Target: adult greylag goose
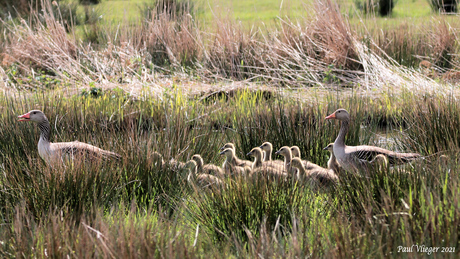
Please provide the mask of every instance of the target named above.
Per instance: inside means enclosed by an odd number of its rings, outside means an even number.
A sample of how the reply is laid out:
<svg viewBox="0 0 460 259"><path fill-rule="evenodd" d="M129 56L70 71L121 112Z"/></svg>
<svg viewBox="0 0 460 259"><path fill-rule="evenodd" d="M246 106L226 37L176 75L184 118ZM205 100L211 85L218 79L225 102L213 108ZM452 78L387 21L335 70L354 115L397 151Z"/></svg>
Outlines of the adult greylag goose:
<svg viewBox="0 0 460 259"><path fill-rule="evenodd" d="M308 170L304 167L302 162L300 158L293 158L290 163L290 167L291 166L295 168L299 171L299 177L300 179L304 178L311 183L312 187L325 187L330 188L338 183L338 178L336 174L331 170L320 167Z"/></svg>
<svg viewBox="0 0 460 259"><path fill-rule="evenodd" d="M284 166L276 163L274 163L271 161L262 161L262 159L263 153L261 148L260 147L256 147L252 149L247 155L248 156L254 157L254 161L252 165L252 170L259 167L272 167L278 171L284 171Z"/></svg>
<svg viewBox="0 0 460 259"><path fill-rule="evenodd" d="M292 158L291 148L287 146L283 146L280 150L276 151L275 154L280 155L284 157L284 167L285 171L291 174L296 174L297 172L297 170L296 169L291 167L290 163Z"/></svg>
<svg viewBox="0 0 460 259"><path fill-rule="evenodd" d="M61 163L71 159L83 161L89 160L91 161L99 159L112 158L120 159L121 157L119 154L101 149L92 145L76 141L72 142L66 142L50 143L50 135L51 129L49 121L43 112L38 110L32 110L25 114L18 116L19 121L31 121L37 123L40 130L40 138L38 144L38 151L41 158L49 164L53 165L57 163Z"/></svg>
<svg viewBox="0 0 460 259"><path fill-rule="evenodd" d="M212 185L222 185L223 181L219 178L213 175L202 173L198 173L197 170L197 165L196 161L192 160L188 160L185 164L184 168L188 169L190 173L189 174L187 178L187 181L192 184L196 184L197 186L202 188L209 187Z"/></svg>
<svg viewBox="0 0 460 259"><path fill-rule="evenodd" d="M349 113L344 109L338 109L333 113L325 118L328 119L336 119L341 121L341 128L333 146L333 152L338 162L346 171L355 172L360 169L363 170L367 170L369 162L373 160L377 155L381 154L386 156L390 165L393 165L406 163L421 157L421 155L417 153L399 153L378 147L374 146L360 145L362 146L348 146L344 143L346 135L349 129L350 117Z"/></svg>
<svg viewBox="0 0 460 259"><path fill-rule="evenodd" d="M236 155L236 151L235 147L233 143L227 143L219 150L223 151L219 154L225 154L222 152L226 149L231 149L233 150L233 154L231 158L225 160L222 166L223 169L226 170L232 166L238 166L242 167L247 166L252 167L252 163L251 161L239 159ZM231 163L230 166L226 165L227 161Z"/></svg>
<svg viewBox="0 0 460 259"><path fill-rule="evenodd" d="M327 163L327 167L332 170L337 174L341 173L340 172L340 166L338 163L333 151L333 147L334 143L331 143L322 150L326 150L330 152L330 157Z"/></svg>
<svg viewBox="0 0 460 259"><path fill-rule="evenodd" d="M204 164L204 161L200 154L194 154L191 159L195 161L197 164L197 169L198 173L203 173L213 175L215 175L219 177L223 177L224 176L224 172L222 168L213 164Z"/></svg>
<svg viewBox="0 0 460 259"><path fill-rule="evenodd" d="M241 166L236 165L235 160L238 158L236 158L234 149L230 148L226 148L218 154L223 155L225 155L226 159L223 164L223 170L227 173L231 175L235 174L238 175L246 175L250 174L252 170L251 165L252 167L252 162L250 165L244 164Z"/></svg>
<svg viewBox="0 0 460 259"><path fill-rule="evenodd" d="M272 161L275 163L283 164L283 161L277 160L272 160L273 145L269 142L265 142L260 146L258 146L262 149L263 153L263 161Z"/></svg>

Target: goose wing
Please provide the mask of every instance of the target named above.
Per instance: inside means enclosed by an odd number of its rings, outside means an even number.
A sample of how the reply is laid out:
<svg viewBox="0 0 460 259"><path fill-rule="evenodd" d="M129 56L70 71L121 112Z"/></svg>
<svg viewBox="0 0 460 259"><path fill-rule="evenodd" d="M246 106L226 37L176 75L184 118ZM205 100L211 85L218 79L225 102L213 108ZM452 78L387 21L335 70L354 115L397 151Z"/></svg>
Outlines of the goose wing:
<svg viewBox="0 0 460 259"><path fill-rule="evenodd" d="M410 162L410 161L421 157L421 155L417 153L399 153L382 148L373 146L367 146L364 145L360 146L351 147L347 146L345 152L349 154L353 158L363 162L370 162L378 155L385 155L388 159L389 163L392 165L400 164Z"/></svg>
<svg viewBox="0 0 460 259"><path fill-rule="evenodd" d="M119 154L109 151L104 150L95 146L85 143L77 141L72 142L68 142L52 143L51 148L52 151L59 154L64 157L76 158L81 157L81 158L93 160L93 159L110 158L120 159L121 157Z"/></svg>

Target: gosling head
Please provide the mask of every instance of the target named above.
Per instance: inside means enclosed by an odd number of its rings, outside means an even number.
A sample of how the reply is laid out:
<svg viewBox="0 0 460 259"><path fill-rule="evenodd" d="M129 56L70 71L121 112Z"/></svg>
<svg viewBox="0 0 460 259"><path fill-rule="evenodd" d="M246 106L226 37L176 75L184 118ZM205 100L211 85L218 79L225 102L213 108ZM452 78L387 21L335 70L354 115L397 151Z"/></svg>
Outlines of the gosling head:
<svg viewBox="0 0 460 259"><path fill-rule="evenodd" d="M194 160L191 160L187 161L184 167L185 168L193 171L194 170L196 169L197 165L197 164Z"/></svg>
<svg viewBox="0 0 460 259"><path fill-rule="evenodd" d="M222 147L219 149L222 151L228 148L235 150L235 145L233 143L229 142L230 143L227 143Z"/></svg>
<svg viewBox="0 0 460 259"><path fill-rule="evenodd" d="M218 154L223 155L225 155L227 157L232 157L234 154L234 149L230 148L226 148Z"/></svg>
<svg viewBox="0 0 460 259"><path fill-rule="evenodd" d="M281 147L283 148L279 148L281 149L275 152L276 155L280 155L285 157L291 154L291 150L290 147L286 146Z"/></svg>
<svg viewBox="0 0 460 259"><path fill-rule="evenodd" d="M345 120L349 120L350 118L350 116L348 112L344 109L338 109L333 113L325 118L326 119L335 119L343 121Z"/></svg>
<svg viewBox="0 0 460 259"><path fill-rule="evenodd" d="M269 151L273 149L273 147L271 143L269 142L265 142L259 147L264 151Z"/></svg>
<svg viewBox="0 0 460 259"><path fill-rule="evenodd" d="M300 158L296 157L297 158L293 158L290 163L287 164L290 165L292 167L299 168L303 167L302 162Z"/></svg>
<svg viewBox="0 0 460 259"><path fill-rule="evenodd" d="M20 117L19 121L32 121L38 123L45 121L47 121L47 118L43 112L39 110L32 110L25 114L18 116L19 119Z"/></svg>
<svg viewBox="0 0 460 259"><path fill-rule="evenodd" d="M324 148L322 149L324 150L328 150L329 152L333 152L333 147L334 143L330 143Z"/></svg>
<svg viewBox="0 0 460 259"><path fill-rule="evenodd" d="M374 157L376 158L373 159L374 163L378 164L376 165L384 166L388 166L389 161L388 160L387 156L383 155L384 154L380 154Z"/></svg>
<svg viewBox="0 0 460 259"><path fill-rule="evenodd" d="M291 149L291 153L293 158L298 157L300 158L300 148L297 146L292 146Z"/></svg>
<svg viewBox="0 0 460 259"><path fill-rule="evenodd" d="M196 162L198 166L200 164L203 165L204 163L203 158L200 156L202 155L196 154L192 156L191 159L192 160Z"/></svg>
<svg viewBox="0 0 460 259"><path fill-rule="evenodd" d="M258 157L262 157L262 149L260 147L256 147L254 148L250 151L250 152L246 154L247 156Z"/></svg>

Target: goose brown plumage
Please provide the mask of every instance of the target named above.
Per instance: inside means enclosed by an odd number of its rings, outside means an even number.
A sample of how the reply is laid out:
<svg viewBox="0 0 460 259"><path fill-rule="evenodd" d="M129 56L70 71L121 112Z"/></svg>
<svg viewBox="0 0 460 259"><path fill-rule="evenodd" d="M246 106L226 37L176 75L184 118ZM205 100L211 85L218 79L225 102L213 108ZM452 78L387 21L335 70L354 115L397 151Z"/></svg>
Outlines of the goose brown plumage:
<svg viewBox="0 0 460 259"><path fill-rule="evenodd" d="M332 170L319 167L315 167L308 170L303 165L303 163L300 158L292 158L290 165L298 169L299 173L299 179L304 178L311 183L312 187L325 187L329 188L336 185L338 182L338 178L336 174Z"/></svg>
<svg viewBox="0 0 460 259"><path fill-rule="evenodd" d="M369 162L373 160L379 154L385 155L388 159L390 165L393 165L406 163L421 157L421 155L417 153L399 153L382 148L374 146L360 145L362 146L348 146L344 143L346 135L349 129L350 117L349 113L344 109L339 109L325 118L328 119L336 119L341 121L341 128L333 146L333 152L338 162L346 171L353 172L360 170L367 170Z"/></svg>
<svg viewBox="0 0 460 259"><path fill-rule="evenodd" d="M90 161L107 158L113 158L120 159L121 157L119 154L109 151L104 150L95 146L77 141L71 142L62 142L54 143L50 142L50 137L51 129L49 121L43 112L38 110L32 110L25 114L18 116L19 121L31 121L37 123L40 130L40 138L38 144L38 151L41 158L51 165L62 163L70 159L82 159L79 161Z"/></svg>

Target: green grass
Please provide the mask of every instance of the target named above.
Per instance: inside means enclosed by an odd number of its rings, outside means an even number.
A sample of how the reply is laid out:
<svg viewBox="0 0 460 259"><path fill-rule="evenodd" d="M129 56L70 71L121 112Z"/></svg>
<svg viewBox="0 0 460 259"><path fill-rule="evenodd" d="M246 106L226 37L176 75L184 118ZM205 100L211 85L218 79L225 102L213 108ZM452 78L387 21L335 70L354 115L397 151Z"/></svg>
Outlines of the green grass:
<svg viewBox="0 0 460 259"><path fill-rule="evenodd" d="M204 18L208 22L213 20L214 15L221 17L231 16L231 18L249 25L255 22L258 23L273 24L277 17L289 17L293 19L306 17L312 15L311 8L313 1L299 0L271 0L229 1L215 0L207 1L200 0L193 1L199 10L198 19ZM140 8L145 4L153 4L154 0L103 0L100 4L92 8L97 8L103 17L102 20L110 22L135 21L140 18ZM400 0L395 4L394 12L390 19L428 17L433 15L427 0ZM356 17L356 8L352 0L339 0L338 3L343 13Z"/></svg>
<svg viewBox="0 0 460 259"><path fill-rule="evenodd" d="M454 100L436 96L421 96L410 93L388 96L359 97L354 95L337 99L337 95L312 96L316 101L295 101L282 97L263 98L263 94L240 90L234 97L203 100L185 95L176 89L158 98L146 95L135 98L118 90L101 91L97 96L69 95L59 90L13 95L0 95L0 123L0 191L0 255L5 256L43 257L45 253L52 256L129 257L253 257L260 254L266 257L340 257L351 254L357 257L398 255L396 247L417 244L458 248L460 217L460 173L456 155L459 141L457 133L460 109ZM300 145L304 157L325 167L329 153L320 150L338 134L339 124L325 121L324 117L339 107L349 109L353 121L346 143L350 145L365 144L385 146L375 133L384 128L394 136L398 150L419 152L428 157L410 166L397 169L380 168L368 178L342 174L339 187L330 192L316 192L301 181L276 182L265 179L227 178L224 188L216 187L209 190L200 190L188 184L184 173L168 166L162 168L150 157L153 151L161 152L167 162L171 157L184 162L197 152L208 162L220 165L223 161L217 150L226 142L235 142L240 157L265 141L271 141L276 149L284 145ZM38 132L36 125L17 121L16 116L34 108L43 109L53 125L52 141L81 140L119 153L124 157L122 161L102 163L96 167L87 166L62 169L49 167L39 158L37 150ZM444 165L437 159L440 154L450 155ZM454 258L458 252L444 255ZM413 252L410 256L425 256Z"/></svg>
<svg viewBox="0 0 460 259"><path fill-rule="evenodd" d="M323 60L312 65L304 64L309 50L290 47L309 43L301 35L309 31L284 29L276 32L287 34L279 41L258 41L230 26L217 34L215 45L208 46L210 58L196 65L210 70L203 72L187 67L206 40L196 43L174 25L177 21L167 19L157 32L158 40L150 42L146 51L142 48L148 34L137 27L121 27L116 35L124 40L96 48L66 39L66 31L48 30L57 24L51 21L26 31L20 26L7 33L17 45L5 45L4 85L11 88L0 95L0 257L152 258L191 258L200 257L261 258L410 257L458 257L460 246L460 169L458 159L460 140L460 107L455 97L446 95L443 89L436 93L404 91L397 85L398 90L363 91L358 87L350 91L331 85L335 91L313 89L291 93L282 80L286 78L295 83L312 70L320 82L338 83L337 77L349 72L327 64L317 70ZM187 181L188 172L173 166L169 159L184 162L199 153L207 163L221 165L224 159L218 152L223 143L235 142L238 157L245 159L248 151L266 141L272 142L275 149L285 145L299 145L304 158L325 167L329 154L322 150L339 133L339 124L323 119L338 108L347 108L353 120L345 142L349 145L375 145L408 152L419 152L425 158L408 166L397 168L376 168L368 177L340 174L340 184L331 191L316 191L303 181L276 181L260 177L225 177L223 187L198 189ZM81 140L121 154L122 160L51 168L38 155L37 146L39 131L34 123L18 122L16 117L32 109L42 109L52 124L52 142ZM394 45L385 42L393 37L382 40L402 61L427 48L424 39L436 39L443 26L433 26L428 34L418 35L418 27L401 30L412 18L394 18L365 20L376 25L369 29L380 36L379 23L386 23L385 35L397 34L401 42ZM282 90L253 91L248 89L192 95L185 92L182 79L184 72L198 81L213 82L212 90L224 84L219 78L233 78L232 73L245 76L251 68L258 75L274 76L263 83L285 86ZM258 2L235 2L234 12L242 17L247 9L256 19L271 20L279 3L268 2L272 7L264 6ZM405 254L398 253L398 247L415 245L454 247L455 253L429 255L416 252ZM183 60L175 69L162 47L167 40L175 55ZM100 5L114 4L113 13L124 10L120 6L126 4L131 11L133 2L106 2ZM167 162L163 167L153 155L159 151ZM96 87L107 84L125 87L103 90ZM453 42L439 37L440 48ZM8 53L23 63L7 61ZM258 67L260 60L267 62L266 71ZM418 40L413 44L405 38L408 34ZM341 29L339 22L327 36ZM336 41L329 45L319 45L333 50ZM295 6L296 2L285 2L286 6ZM150 29L158 29L152 21ZM275 54L281 58L270 59Z"/></svg>

